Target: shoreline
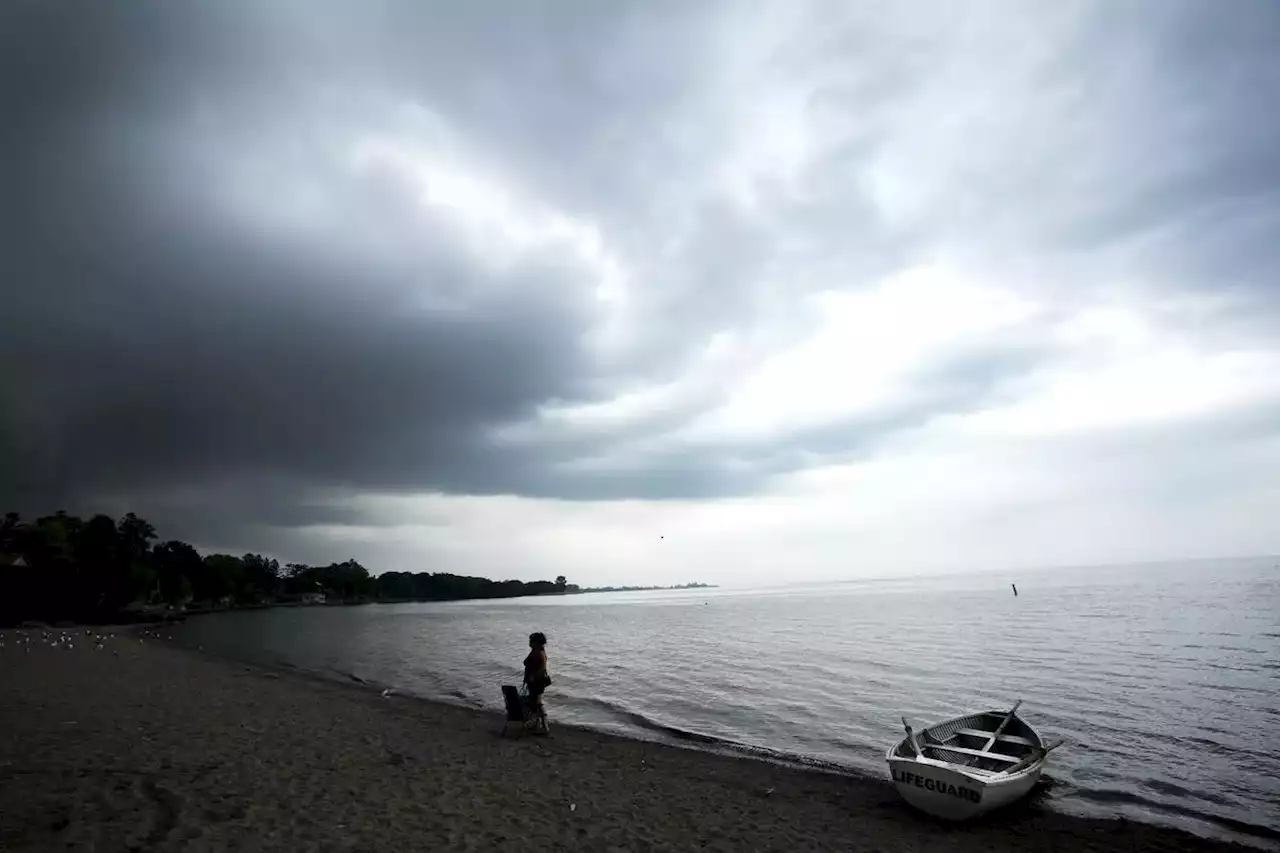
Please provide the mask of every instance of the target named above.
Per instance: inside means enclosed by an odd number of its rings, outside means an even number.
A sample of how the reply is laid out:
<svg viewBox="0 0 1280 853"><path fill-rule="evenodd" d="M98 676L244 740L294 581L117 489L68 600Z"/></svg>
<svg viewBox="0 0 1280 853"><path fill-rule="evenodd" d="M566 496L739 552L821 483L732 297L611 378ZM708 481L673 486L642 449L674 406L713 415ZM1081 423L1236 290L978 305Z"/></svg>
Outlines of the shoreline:
<svg viewBox="0 0 1280 853"><path fill-rule="evenodd" d="M60 643L30 642L41 631L4 631L0 675L8 687L0 701L0 727L11 735L0 745L0 804L0 846L6 850L83 849L122 842L146 849L232 850L244 845L268 849L527 849L532 844L557 849L859 849L916 850L941 846L957 850L1055 849L1064 851L1253 849L1153 824L1067 815L1022 802L972 824L948 825L917 815L885 780L702 748L642 740L586 728L554 725L551 738L498 738L502 714L414 696L382 696L376 685L349 683L290 667L243 663L152 638L148 626L128 626L104 641Z"/></svg>
<svg viewBox="0 0 1280 853"><path fill-rule="evenodd" d="M802 772L826 774L893 790L881 760L873 767L848 763L712 736L660 724L608 727L555 721L554 693L551 717L558 731L573 729L590 735L658 745L731 759L760 762ZM1280 832L1263 825L1234 821L1224 816L1182 811L1153 811L1139 807L1126 814L1122 807L1102 808L1093 803L1062 799L1054 792L1062 782L1049 771L1022 802L1014 805L1013 809L1032 808L1075 819L1143 825L1180 832L1215 843L1235 843L1243 849L1280 851ZM485 705L473 697L444 693L430 696L406 691L397 684L372 680L341 669L309 669L282 661L273 662L198 649L178 639L174 646L216 660L359 691L393 689L403 701L438 704L479 714L502 715L499 704ZM135 626L136 630L154 630L154 626ZM876 757L883 757L883 750L876 750ZM1088 801L1087 791L1079 799ZM990 815L979 820L993 820Z"/></svg>

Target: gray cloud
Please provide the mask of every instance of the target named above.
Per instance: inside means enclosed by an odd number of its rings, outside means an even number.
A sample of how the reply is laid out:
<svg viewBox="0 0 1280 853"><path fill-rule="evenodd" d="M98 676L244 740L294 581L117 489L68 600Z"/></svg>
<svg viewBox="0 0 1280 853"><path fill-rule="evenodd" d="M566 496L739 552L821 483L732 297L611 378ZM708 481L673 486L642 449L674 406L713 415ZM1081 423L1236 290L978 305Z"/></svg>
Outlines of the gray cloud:
<svg viewBox="0 0 1280 853"><path fill-rule="evenodd" d="M1272 3L1129 5L1092 16L1077 8L1044 22L1050 50L1009 58L985 55L962 21L930 22L930 9L883 18L836 3L788 18L795 31L743 72L732 48L771 33L736 4L442 4L381 1L319 8L309 3L7 3L0 18L0 280L7 282L0 322L0 496L26 509L91 508L106 501L149 513L190 537L231 541L247 523L284 527L360 520L323 496L374 491L522 494L576 499L720 497L757 491L773 475L864 454L941 414L979 409L1054 355L1046 349L996 346L910 377L910 393L887 409L763 440L676 445L662 436L724 399L726 387L706 388L659 416L582 436L569 431L522 444L494 444L491 429L532 419L544 403L605 401L621 387L681 380L715 331L746 328L775 347L806 335L800 297L814 289L861 286L941 252L962 252L981 268L1022 263L1051 274L1027 287L1102 287L1115 272L1193 293L1238 292L1247 308L1214 325L1243 339L1274 336L1280 239L1280 122L1268 107L1280 92L1280 15ZM514 265L491 262L506 246L478 253L393 170L353 166L351 148L361 137L419 133L434 120L457 149L537 203L594 224L631 275L627 346L602 356L587 340L602 325L598 268L555 247L528 251ZM792 175L748 175L756 206L739 205L716 179L735 152L784 127L788 112L751 121L740 115L776 95L809 134ZM894 215L871 188L878 164L902 161L935 179L906 215ZM1010 26L1027 24L1025 10L1009 4Z"/></svg>

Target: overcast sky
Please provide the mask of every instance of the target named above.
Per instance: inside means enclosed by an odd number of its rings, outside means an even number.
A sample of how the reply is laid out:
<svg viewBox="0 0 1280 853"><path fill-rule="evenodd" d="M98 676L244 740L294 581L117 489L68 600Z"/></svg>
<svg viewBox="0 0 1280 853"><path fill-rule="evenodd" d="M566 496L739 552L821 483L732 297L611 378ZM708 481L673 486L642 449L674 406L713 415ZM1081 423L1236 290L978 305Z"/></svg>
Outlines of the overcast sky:
<svg viewBox="0 0 1280 853"><path fill-rule="evenodd" d="M1107 2L480 2L260 0L66 2L7 0L0 13L0 498L25 513L134 510L199 547L324 562L354 556L369 567L600 582L751 581L1280 552L1280 6L1274 0Z"/></svg>

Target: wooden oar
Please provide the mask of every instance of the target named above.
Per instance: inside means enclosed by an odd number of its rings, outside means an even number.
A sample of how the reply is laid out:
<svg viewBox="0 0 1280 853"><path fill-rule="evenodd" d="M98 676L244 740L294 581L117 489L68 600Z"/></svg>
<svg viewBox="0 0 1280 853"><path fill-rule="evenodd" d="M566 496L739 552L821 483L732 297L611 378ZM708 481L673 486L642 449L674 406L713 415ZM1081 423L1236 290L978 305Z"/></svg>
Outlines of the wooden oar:
<svg viewBox="0 0 1280 853"><path fill-rule="evenodd" d="M980 751L984 752L989 751L996 742L999 736L1013 718L1022 701L1020 698L1008 713L1004 719Z"/></svg>
<svg viewBox="0 0 1280 853"><path fill-rule="evenodd" d="M902 721L909 740L915 752L917 757L923 757L922 750L916 738L916 736L912 728L904 716Z"/></svg>
<svg viewBox="0 0 1280 853"><path fill-rule="evenodd" d="M1064 743L1062 739L1041 748L1036 748L1028 755L1016 764L1002 772L1007 775L1015 773L1021 770L1026 766L1036 761L1040 760L1051 751Z"/></svg>

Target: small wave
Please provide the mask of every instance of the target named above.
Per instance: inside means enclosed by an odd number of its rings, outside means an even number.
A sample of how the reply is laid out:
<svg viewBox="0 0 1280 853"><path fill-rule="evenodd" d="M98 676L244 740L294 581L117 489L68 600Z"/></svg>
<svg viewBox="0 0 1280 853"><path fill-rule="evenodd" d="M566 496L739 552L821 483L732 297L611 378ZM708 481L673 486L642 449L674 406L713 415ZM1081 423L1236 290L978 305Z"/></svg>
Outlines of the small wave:
<svg viewBox="0 0 1280 853"><path fill-rule="evenodd" d="M639 729L673 737L679 740L710 745L734 746L735 742L727 739L699 733L658 722L638 712L628 709L609 701L593 697L581 697L577 701L600 709L615 717L622 719Z"/></svg>
<svg viewBox="0 0 1280 853"><path fill-rule="evenodd" d="M1254 694L1268 697L1272 694L1268 689L1243 685L1242 684L1230 685L1217 684L1199 681L1193 681L1188 683L1192 686L1219 693L1235 694L1242 693Z"/></svg>
<svg viewBox="0 0 1280 853"><path fill-rule="evenodd" d="M581 697L575 700L582 704L593 706L625 721L640 730L657 734L712 750L736 753L792 765L835 772L848 773L852 769L845 765L811 756L761 746L689 730L663 723L610 701L594 697Z"/></svg>
<svg viewBox="0 0 1280 853"><path fill-rule="evenodd" d="M1228 799L1211 792L1202 790L1198 792L1172 782L1156 778L1147 778L1142 780L1140 784L1161 794L1181 800L1206 800L1215 804L1229 807L1233 803Z"/></svg>
<svg viewBox="0 0 1280 853"><path fill-rule="evenodd" d="M1280 830L1219 814L1213 814L1196 809L1170 805L1133 792L1110 789L1076 787L1072 792L1073 796L1080 799L1105 805L1132 805L1156 814L1160 813L1188 818L1245 835L1272 841L1280 840ZM1190 796L1203 798L1202 794L1194 794Z"/></svg>
<svg viewBox="0 0 1280 853"><path fill-rule="evenodd" d="M1191 735L1182 735L1180 736L1171 736L1173 740L1186 744L1197 746L1216 755L1229 756L1237 756L1250 754L1251 753L1221 742L1217 740Z"/></svg>
<svg viewBox="0 0 1280 853"><path fill-rule="evenodd" d="M1251 672L1258 666L1253 664L1240 665L1222 662L1205 661L1200 664L1212 669L1237 672Z"/></svg>

